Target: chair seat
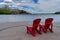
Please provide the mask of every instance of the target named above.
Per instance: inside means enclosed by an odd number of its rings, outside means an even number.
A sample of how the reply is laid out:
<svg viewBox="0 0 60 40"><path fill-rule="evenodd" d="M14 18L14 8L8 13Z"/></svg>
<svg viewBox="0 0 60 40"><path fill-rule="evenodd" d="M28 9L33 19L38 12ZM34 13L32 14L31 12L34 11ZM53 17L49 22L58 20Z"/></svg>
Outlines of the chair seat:
<svg viewBox="0 0 60 40"><path fill-rule="evenodd" d="M32 31L32 27L28 27L26 28L30 31Z"/></svg>

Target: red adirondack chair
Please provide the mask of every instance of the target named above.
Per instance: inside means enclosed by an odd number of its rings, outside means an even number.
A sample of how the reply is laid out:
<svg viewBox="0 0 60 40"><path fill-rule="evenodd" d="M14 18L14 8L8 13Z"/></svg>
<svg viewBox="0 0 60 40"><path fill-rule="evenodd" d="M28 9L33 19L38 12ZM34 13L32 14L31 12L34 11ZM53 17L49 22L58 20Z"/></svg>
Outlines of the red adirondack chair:
<svg viewBox="0 0 60 40"><path fill-rule="evenodd" d="M45 21L45 25L41 25L40 23L39 27L41 32L43 30L44 33L47 33L47 30L50 30L48 31L53 32L52 28L53 26L53 22L52 24L53 18L47 18Z"/></svg>
<svg viewBox="0 0 60 40"><path fill-rule="evenodd" d="M37 29L39 24L41 20L40 18L38 19L33 20L33 25L31 26L27 26L27 33L29 33L33 36L35 36L35 33L36 31L40 33Z"/></svg>

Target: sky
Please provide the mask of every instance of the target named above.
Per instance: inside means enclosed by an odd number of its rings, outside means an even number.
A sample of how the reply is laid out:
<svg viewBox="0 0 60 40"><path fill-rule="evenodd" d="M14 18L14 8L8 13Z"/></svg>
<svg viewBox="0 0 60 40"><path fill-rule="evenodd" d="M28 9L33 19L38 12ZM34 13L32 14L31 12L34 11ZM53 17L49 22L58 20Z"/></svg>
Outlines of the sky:
<svg viewBox="0 0 60 40"><path fill-rule="evenodd" d="M3 2L5 0L0 0L0 2Z"/></svg>
<svg viewBox="0 0 60 40"><path fill-rule="evenodd" d="M18 8L18 9L25 10L32 13L53 13L59 11L60 11L60 0L0 0L0 5L2 1L4 3L6 1L13 2L8 4L11 5L12 5Z"/></svg>

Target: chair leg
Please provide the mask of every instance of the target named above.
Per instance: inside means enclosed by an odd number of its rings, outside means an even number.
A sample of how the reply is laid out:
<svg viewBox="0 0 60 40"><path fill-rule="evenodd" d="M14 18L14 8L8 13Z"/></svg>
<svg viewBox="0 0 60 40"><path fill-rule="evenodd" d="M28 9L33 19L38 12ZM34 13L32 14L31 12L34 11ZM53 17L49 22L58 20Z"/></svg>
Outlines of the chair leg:
<svg viewBox="0 0 60 40"><path fill-rule="evenodd" d="M45 33L47 33L47 29L43 27L41 27L42 31Z"/></svg>
<svg viewBox="0 0 60 40"><path fill-rule="evenodd" d="M31 31L30 33L33 37L37 36L35 34L35 31Z"/></svg>
<svg viewBox="0 0 60 40"><path fill-rule="evenodd" d="M35 33L31 33L31 34L34 38L36 36Z"/></svg>
<svg viewBox="0 0 60 40"><path fill-rule="evenodd" d="M28 26L27 29L27 33L29 33L28 30Z"/></svg>
<svg viewBox="0 0 60 40"><path fill-rule="evenodd" d="M27 33L30 33L28 31L27 29Z"/></svg>
<svg viewBox="0 0 60 40"><path fill-rule="evenodd" d="M40 34L42 34L42 28L40 26L39 29Z"/></svg>
<svg viewBox="0 0 60 40"><path fill-rule="evenodd" d="M44 31L42 32L47 33L47 30L45 29L42 30Z"/></svg>
<svg viewBox="0 0 60 40"><path fill-rule="evenodd" d="M41 31L41 27L39 27L40 32Z"/></svg>
<svg viewBox="0 0 60 40"><path fill-rule="evenodd" d="M40 34L42 34L41 31L36 29L36 31Z"/></svg>
<svg viewBox="0 0 60 40"><path fill-rule="evenodd" d="M49 31L53 33L53 30L49 28Z"/></svg>

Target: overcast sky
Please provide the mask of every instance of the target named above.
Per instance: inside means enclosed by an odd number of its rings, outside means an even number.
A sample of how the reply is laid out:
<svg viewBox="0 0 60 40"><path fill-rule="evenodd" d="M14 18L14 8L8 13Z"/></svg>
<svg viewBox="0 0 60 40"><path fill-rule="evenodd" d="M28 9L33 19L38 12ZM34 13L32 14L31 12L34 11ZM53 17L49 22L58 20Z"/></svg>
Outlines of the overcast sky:
<svg viewBox="0 0 60 40"><path fill-rule="evenodd" d="M60 0L5 0L6 1L12 2L12 1L17 3L15 3L18 7L17 8L25 10L31 12L35 12L33 13L37 12L48 13L49 11L49 13L53 12L60 11ZM0 1L1 3L3 1L4 3L4 0L1 0ZM20 5L17 5L18 4Z"/></svg>

